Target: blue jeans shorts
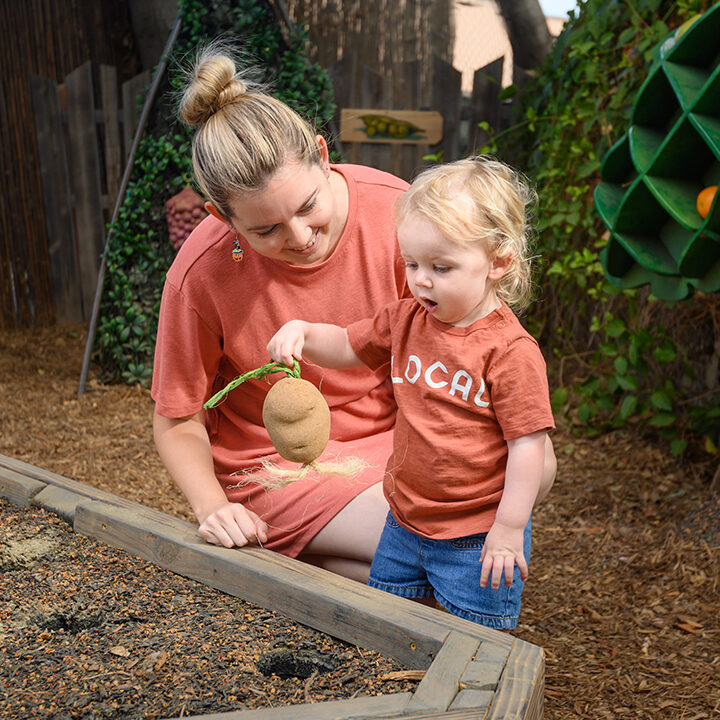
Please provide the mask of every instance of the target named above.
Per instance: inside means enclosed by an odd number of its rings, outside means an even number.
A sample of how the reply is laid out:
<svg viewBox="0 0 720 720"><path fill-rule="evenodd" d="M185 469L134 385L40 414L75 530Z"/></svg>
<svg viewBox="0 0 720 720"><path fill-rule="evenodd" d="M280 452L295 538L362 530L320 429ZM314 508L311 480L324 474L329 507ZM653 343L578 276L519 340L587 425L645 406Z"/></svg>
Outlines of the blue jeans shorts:
<svg viewBox="0 0 720 720"><path fill-rule="evenodd" d="M504 586L504 573L498 589L480 587L481 562L480 557L487 532L448 540L434 540L419 536L401 527L390 511L371 567L368 585L407 598L433 598L448 611L458 616L495 629L511 629L516 627L521 607L521 597L524 586L516 566L512 587ZM524 546L525 558L529 562L531 546L531 520L524 531Z"/></svg>

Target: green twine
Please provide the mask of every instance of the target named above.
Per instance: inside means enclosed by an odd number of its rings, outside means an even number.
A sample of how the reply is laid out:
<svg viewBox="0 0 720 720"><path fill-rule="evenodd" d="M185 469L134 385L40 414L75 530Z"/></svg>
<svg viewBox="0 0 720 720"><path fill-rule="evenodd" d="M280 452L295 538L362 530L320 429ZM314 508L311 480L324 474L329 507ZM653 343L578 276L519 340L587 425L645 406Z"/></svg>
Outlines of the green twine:
<svg viewBox="0 0 720 720"><path fill-rule="evenodd" d="M207 410L213 407L223 400L225 396L235 388L247 380L252 379L257 379L276 372L285 372L289 376L300 379L300 366L298 360L293 358L294 367L290 368L283 363L272 361L254 370L249 371L237 377L228 383L224 388L214 395L204 404L203 408Z"/></svg>

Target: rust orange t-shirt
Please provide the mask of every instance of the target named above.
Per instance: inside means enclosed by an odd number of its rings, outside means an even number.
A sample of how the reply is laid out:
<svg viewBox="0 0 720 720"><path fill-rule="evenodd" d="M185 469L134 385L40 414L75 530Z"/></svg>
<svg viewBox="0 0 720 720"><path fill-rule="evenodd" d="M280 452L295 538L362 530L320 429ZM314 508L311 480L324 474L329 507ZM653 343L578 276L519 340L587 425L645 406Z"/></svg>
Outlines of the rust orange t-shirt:
<svg viewBox="0 0 720 720"><path fill-rule="evenodd" d="M554 427L545 363L536 341L525 331L512 311L505 305L469 326L460 328L440 322L429 314L412 298L392 303L379 311L373 319L364 319L348 327L348 335L355 353L370 369L391 362L391 378L398 409L393 452L386 469L384 490L396 520L405 528L426 538L449 539L488 531L492 525L504 485L508 440Z"/></svg>
<svg viewBox="0 0 720 720"><path fill-rule="evenodd" d="M408 187L406 182L382 171L353 165L332 166L346 179L349 199L348 216L342 236L329 258L313 267L295 266L257 254L240 238L245 258L240 262L232 261L233 235L226 224L209 215L185 241L168 273L162 297L153 374L152 394L158 414L173 418L186 417L201 410L205 401L237 376L268 363L267 343L280 326L293 318L345 325L374 314L377 309L407 293L404 266L400 260L392 216L393 201ZM239 479L231 474L257 466L262 458L282 464L262 423L262 406L270 385L285 376L281 373L242 383L206 415L216 473L229 499L246 504L270 524L268 547L293 556L343 507L369 485L379 481L390 450L395 408L387 368L340 371L302 364L302 376L319 387L331 410L331 441L321 459L352 456L366 459L371 467L358 478L346 479L311 477L270 493L256 484L236 488Z"/></svg>

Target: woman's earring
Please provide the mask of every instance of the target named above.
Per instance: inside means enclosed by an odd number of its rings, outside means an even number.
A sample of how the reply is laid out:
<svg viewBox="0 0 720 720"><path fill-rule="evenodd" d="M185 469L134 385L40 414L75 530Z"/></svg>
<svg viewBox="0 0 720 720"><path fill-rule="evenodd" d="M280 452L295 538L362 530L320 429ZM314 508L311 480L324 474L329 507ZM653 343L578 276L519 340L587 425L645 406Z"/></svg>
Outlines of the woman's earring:
<svg viewBox="0 0 720 720"><path fill-rule="evenodd" d="M243 260L244 252L240 245L239 240L239 236L237 232L235 232L235 237L233 243L232 257L235 262L240 262Z"/></svg>

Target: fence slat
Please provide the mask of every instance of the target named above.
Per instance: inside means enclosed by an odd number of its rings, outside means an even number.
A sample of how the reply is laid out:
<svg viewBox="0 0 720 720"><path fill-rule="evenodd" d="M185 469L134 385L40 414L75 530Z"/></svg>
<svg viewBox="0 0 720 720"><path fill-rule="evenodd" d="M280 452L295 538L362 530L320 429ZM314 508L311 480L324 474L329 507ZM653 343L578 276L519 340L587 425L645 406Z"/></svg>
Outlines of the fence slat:
<svg viewBox="0 0 720 720"><path fill-rule="evenodd" d="M478 127L478 123L486 120L495 131L499 130L500 118L500 106L499 95L502 85L502 75L504 58L500 57L474 73L468 140L470 153L481 145L487 137L486 133Z"/></svg>
<svg viewBox="0 0 720 720"><path fill-rule="evenodd" d="M338 108L335 120L335 126L340 128L340 109L344 107L357 107L359 99L356 93L357 61L357 53L349 53L331 67L329 71L333 86L335 103ZM348 162L357 164L360 160L360 147L354 143L349 143L343 150L344 159Z"/></svg>
<svg viewBox="0 0 720 720"><path fill-rule="evenodd" d="M127 162L127 157L131 148L134 135L137 125L139 117L139 111L137 103L139 93L150 83L150 75L149 71L144 71L122 84L123 120L123 130L124 152L123 157Z"/></svg>
<svg viewBox="0 0 720 720"><path fill-rule="evenodd" d="M428 148L431 154L442 152L444 162L458 159L460 151L460 126L462 102L462 94L461 87L462 73L456 70L452 65L436 55L433 55L432 76L433 76L431 106L443 114L443 138L439 143Z"/></svg>
<svg viewBox="0 0 720 720"><path fill-rule="evenodd" d="M68 160L75 203L75 222L78 258L80 270L84 320L89 316L96 289L100 260L104 245L104 220L102 206L101 178L92 83L91 64L87 62L68 75L65 80L70 146Z"/></svg>
<svg viewBox="0 0 720 720"><path fill-rule="evenodd" d="M30 73L29 78L35 125L38 154L42 160L41 175L48 242L49 271L56 321L63 323L77 323L83 321L82 302L79 280L78 263L72 222L68 172L57 85L53 81Z"/></svg>
<svg viewBox="0 0 720 720"><path fill-rule="evenodd" d="M360 84L360 106L383 109L388 109L392 106L391 85L390 79L381 75L367 66L362 64L358 75ZM364 165L383 169L386 164L386 159L389 155L387 147L369 143L352 143L359 145L361 149L360 163Z"/></svg>
<svg viewBox="0 0 720 720"><path fill-rule="evenodd" d="M114 66L100 65L100 71L101 91L104 128L104 147L105 173L108 196L108 204L109 214L112 213L122 179L123 171L123 155L121 146L118 113L117 72Z"/></svg>
<svg viewBox="0 0 720 720"><path fill-rule="evenodd" d="M393 71L393 107L400 109L418 109L422 104L420 81L421 64L418 60L403 63ZM410 182L424 164L422 158L428 151L428 145L416 145L414 146L395 146L391 147L392 167L392 173Z"/></svg>

